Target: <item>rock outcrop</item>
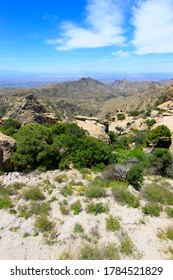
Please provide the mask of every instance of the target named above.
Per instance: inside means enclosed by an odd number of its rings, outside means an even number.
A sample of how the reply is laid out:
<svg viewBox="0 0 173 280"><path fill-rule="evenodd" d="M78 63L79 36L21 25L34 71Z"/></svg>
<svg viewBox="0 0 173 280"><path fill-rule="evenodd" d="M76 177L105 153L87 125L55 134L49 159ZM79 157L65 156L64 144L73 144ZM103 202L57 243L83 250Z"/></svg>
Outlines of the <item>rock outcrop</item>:
<svg viewBox="0 0 173 280"><path fill-rule="evenodd" d="M76 116L75 119L75 121L79 127L83 128L83 129L88 131L89 135L95 138L100 139L106 143L109 143L109 136L107 135L108 127L108 122L105 120L100 120L99 118L83 116Z"/></svg>
<svg viewBox="0 0 173 280"><path fill-rule="evenodd" d="M16 142L15 139L0 132L0 170L7 171L12 171L13 169L13 167L10 161L10 157L16 146Z"/></svg>

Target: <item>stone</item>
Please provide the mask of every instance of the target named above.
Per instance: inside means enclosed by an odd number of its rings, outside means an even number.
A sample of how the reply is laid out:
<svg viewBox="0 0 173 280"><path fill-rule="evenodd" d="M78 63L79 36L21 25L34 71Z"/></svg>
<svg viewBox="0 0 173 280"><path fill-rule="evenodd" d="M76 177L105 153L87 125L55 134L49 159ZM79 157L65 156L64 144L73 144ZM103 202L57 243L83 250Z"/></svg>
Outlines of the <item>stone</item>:
<svg viewBox="0 0 173 280"><path fill-rule="evenodd" d="M4 171L13 171L13 166L11 162L10 161L10 157L12 153L16 147L16 143L15 139L0 132L0 169Z"/></svg>

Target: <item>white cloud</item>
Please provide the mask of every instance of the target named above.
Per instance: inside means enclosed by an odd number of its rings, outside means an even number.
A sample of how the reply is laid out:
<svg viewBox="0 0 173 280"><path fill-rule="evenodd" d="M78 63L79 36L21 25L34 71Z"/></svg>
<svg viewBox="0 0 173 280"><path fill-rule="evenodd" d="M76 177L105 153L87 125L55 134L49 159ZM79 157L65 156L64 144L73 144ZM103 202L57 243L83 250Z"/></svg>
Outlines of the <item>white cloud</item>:
<svg viewBox="0 0 173 280"><path fill-rule="evenodd" d="M135 53L139 55L152 54L173 53L173 0L152 0L142 1L138 1L137 7L133 11L133 18L132 22L135 28L134 33L134 38L132 42L136 50Z"/></svg>
<svg viewBox="0 0 173 280"><path fill-rule="evenodd" d="M124 43L125 39L123 35L122 20L122 16L120 11L115 3L117 1L109 0L88 0L86 20L87 27L76 25L73 23L67 22L63 22L61 26L62 30L62 35L56 40L50 40L46 43L58 45L56 47L57 50L68 50L82 48L94 48L117 45Z"/></svg>
<svg viewBox="0 0 173 280"><path fill-rule="evenodd" d="M114 55L121 57L125 57L129 56L129 53L122 50L118 50L120 51L112 52L113 56Z"/></svg>

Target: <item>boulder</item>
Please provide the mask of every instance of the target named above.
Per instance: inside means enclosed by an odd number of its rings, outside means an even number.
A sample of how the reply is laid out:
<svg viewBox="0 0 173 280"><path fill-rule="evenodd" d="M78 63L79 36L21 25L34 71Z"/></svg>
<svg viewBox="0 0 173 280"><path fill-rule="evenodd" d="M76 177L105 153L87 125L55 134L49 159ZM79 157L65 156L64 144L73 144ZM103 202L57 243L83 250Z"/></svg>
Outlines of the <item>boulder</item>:
<svg viewBox="0 0 173 280"><path fill-rule="evenodd" d="M0 132L0 169L7 172L9 171L13 171L13 166L11 162L10 161L10 157L16 146L16 142L15 139Z"/></svg>
<svg viewBox="0 0 173 280"><path fill-rule="evenodd" d="M84 116L77 116L75 119L75 121L79 127L83 128L83 129L88 131L89 135L95 138L100 139L106 143L109 143L109 137L106 132L107 132L107 123L106 123L102 121L98 121L100 120L97 118L88 117Z"/></svg>

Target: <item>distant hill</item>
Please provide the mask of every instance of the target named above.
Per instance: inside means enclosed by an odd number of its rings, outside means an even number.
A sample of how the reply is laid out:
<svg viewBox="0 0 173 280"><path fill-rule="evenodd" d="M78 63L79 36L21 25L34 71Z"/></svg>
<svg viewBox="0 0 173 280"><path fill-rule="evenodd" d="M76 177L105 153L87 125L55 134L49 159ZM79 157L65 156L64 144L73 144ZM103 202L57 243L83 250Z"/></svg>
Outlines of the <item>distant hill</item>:
<svg viewBox="0 0 173 280"><path fill-rule="evenodd" d="M108 84L89 78L82 78L76 81L73 81L57 83L52 83L36 88L4 88L0 89L0 114L3 115L14 116L13 111L18 112L16 109L22 103L23 98L29 94L31 94L37 98L40 104L41 104L45 107L47 111L55 114L62 119L72 121L76 115L81 115L103 117L103 118L109 113L113 114L117 109L121 109L129 111L136 110L147 109L154 106L158 98L164 95L164 92L169 91L169 96L173 96L172 92L169 88L162 85L158 82L145 81L139 82L124 80L115 80L112 84Z"/></svg>

